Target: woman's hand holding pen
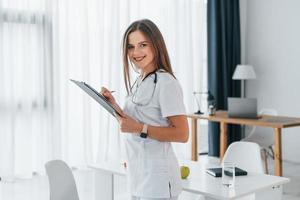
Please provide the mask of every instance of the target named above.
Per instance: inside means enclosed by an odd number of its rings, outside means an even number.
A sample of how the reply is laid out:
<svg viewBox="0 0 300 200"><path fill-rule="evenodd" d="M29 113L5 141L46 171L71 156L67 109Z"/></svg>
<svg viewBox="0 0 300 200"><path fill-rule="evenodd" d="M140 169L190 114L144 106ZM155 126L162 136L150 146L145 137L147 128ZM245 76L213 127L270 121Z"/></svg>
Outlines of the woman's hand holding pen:
<svg viewBox="0 0 300 200"><path fill-rule="evenodd" d="M116 104L116 103L115 99L111 93L113 93L111 91L104 87L101 87L101 92L100 93L112 104Z"/></svg>
<svg viewBox="0 0 300 200"><path fill-rule="evenodd" d="M119 106L115 100L115 99L111 93L115 91L111 91L104 87L101 87L101 91L100 94L102 94L111 104L117 111L121 116L124 116L125 115L123 111Z"/></svg>

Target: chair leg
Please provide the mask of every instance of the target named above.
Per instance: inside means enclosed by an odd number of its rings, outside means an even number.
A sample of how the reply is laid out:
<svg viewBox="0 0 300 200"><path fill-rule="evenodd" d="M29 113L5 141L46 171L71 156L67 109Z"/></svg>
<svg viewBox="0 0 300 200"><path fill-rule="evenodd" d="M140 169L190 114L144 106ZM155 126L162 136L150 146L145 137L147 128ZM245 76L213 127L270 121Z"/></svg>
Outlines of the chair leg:
<svg viewBox="0 0 300 200"><path fill-rule="evenodd" d="M266 174L269 174L268 168L267 155L267 150L265 149L263 149L263 151L264 157L263 155L265 164L265 170Z"/></svg>
<svg viewBox="0 0 300 200"><path fill-rule="evenodd" d="M272 144L271 146L267 147L269 148L271 153L270 153L273 160L274 160L274 152Z"/></svg>

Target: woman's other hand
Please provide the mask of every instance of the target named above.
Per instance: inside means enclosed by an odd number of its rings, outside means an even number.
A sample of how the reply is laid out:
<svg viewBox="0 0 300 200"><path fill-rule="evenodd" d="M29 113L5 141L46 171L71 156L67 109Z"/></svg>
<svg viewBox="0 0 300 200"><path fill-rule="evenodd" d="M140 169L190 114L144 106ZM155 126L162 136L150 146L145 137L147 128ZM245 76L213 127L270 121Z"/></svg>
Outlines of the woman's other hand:
<svg viewBox="0 0 300 200"><path fill-rule="evenodd" d="M125 112L123 117L119 116L117 117L119 122L121 132L134 133L140 133L142 131L143 125L144 124L140 123L131 117L127 115L126 116Z"/></svg>

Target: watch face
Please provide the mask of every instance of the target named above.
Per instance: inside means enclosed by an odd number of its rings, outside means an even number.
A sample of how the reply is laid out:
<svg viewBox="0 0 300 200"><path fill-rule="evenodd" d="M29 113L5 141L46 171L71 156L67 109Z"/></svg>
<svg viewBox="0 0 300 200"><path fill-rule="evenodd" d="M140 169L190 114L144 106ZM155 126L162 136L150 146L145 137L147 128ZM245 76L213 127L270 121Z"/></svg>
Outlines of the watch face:
<svg viewBox="0 0 300 200"><path fill-rule="evenodd" d="M147 135L149 134L145 133L142 132L140 135L141 138L147 138Z"/></svg>

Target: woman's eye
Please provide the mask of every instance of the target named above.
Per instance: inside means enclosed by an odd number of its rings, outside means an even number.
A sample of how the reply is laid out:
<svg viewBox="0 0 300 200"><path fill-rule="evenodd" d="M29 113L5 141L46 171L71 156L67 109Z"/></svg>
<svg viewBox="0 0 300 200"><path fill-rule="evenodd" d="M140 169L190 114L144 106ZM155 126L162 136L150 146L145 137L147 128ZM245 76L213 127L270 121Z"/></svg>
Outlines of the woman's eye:
<svg viewBox="0 0 300 200"><path fill-rule="evenodd" d="M127 48L128 50L133 49L133 46L132 45L128 45Z"/></svg>
<svg viewBox="0 0 300 200"><path fill-rule="evenodd" d="M142 48L146 46L146 44L142 43L141 45L140 43L140 47L142 47Z"/></svg>

